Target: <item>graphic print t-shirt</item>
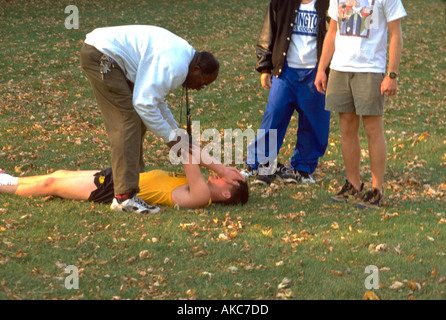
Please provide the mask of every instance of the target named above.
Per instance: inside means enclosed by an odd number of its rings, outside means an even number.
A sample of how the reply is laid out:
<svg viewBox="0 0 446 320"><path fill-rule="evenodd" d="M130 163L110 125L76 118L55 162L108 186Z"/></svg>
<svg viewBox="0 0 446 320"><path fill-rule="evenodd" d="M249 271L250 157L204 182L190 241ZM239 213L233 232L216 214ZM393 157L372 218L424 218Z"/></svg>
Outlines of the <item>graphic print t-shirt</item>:
<svg viewBox="0 0 446 320"><path fill-rule="evenodd" d="M317 63L317 53L316 49L317 41L317 34L318 16L315 7L316 0L314 0L307 4L301 4L294 23L290 44L287 55L287 63L291 68L302 69L310 69L315 67Z"/></svg>
<svg viewBox="0 0 446 320"><path fill-rule="evenodd" d="M385 73L387 46L387 23L401 18L407 15L403 6L400 0L330 0L329 17L338 22L338 29L335 42L335 51L331 63L330 68L338 71L349 72L362 72Z"/></svg>

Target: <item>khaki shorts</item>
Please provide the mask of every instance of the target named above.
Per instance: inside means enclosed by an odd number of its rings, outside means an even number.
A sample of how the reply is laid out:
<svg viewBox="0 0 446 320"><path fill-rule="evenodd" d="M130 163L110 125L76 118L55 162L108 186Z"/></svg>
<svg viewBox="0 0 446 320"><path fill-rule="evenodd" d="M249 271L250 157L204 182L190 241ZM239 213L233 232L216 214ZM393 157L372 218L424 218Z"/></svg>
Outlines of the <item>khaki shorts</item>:
<svg viewBox="0 0 446 320"><path fill-rule="evenodd" d="M382 95L380 90L385 74L381 73L342 72L330 69L330 73L327 86L326 99L326 110L337 112L355 113L360 116L382 116L384 108L384 95Z"/></svg>

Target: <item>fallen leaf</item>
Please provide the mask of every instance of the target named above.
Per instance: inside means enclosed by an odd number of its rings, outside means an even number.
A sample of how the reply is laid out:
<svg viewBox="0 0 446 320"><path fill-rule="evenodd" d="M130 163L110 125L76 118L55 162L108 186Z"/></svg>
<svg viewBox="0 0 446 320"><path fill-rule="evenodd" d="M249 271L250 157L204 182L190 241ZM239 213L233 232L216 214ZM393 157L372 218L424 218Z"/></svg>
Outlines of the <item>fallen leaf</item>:
<svg viewBox="0 0 446 320"><path fill-rule="evenodd" d="M151 255L149 251L147 250L142 250L141 252L140 250L139 257L141 259L147 259L151 257Z"/></svg>
<svg viewBox="0 0 446 320"><path fill-rule="evenodd" d="M436 267L435 266L433 271L432 269L431 276L432 279L436 277L437 273Z"/></svg>
<svg viewBox="0 0 446 320"><path fill-rule="evenodd" d="M16 252L15 257L18 258L23 258L27 256L27 254L20 250Z"/></svg>
<svg viewBox="0 0 446 320"><path fill-rule="evenodd" d="M284 289L281 289L276 295L276 299L289 300L287 299L293 296L292 290L288 288Z"/></svg>
<svg viewBox="0 0 446 320"><path fill-rule="evenodd" d="M380 300L378 296L372 291L368 291L364 294L363 299L364 300Z"/></svg>
<svg viewBox="0 0 446 320"><path fill-rule="evenodd" d="M228 240L229 238L226 234L222 233L220 233L218 237L219 240Z"/></svg>
<svg viewBox="0 0 446 320"><path fill-rule="evenodd" d="M398 281L394 281L390 287L389 288L393 290L397 290L403 287L404 285L403 283Z"/></svg>
<svg viewBox="0 0 446 320"><path fill-rule="evenodd" d="M272 228L269 228L265 230L264 229L262 230L261 231L263 235L268 237L272 237Z"/></svg>
<svg viewBox="0 0 446 320"><path fill-rule="evenodd" d="M342 272L338 270L331 270L332 273L340 277L343 276L343 272Z"/></svg>
<svg viewBox="0 0 446 320"><path fill-rule="evenodd" d="M136 261L136 257L134 256L130 257L126 262L127 263L132 263Z"/></svg>
<svg viewBox="0 0 446 320"><path fill-rule="evenodd" d="M201 275L205 277L208 277L209 280L211 280L213 276L213 274L209 272L205 271L200 273L202 274Z"/></svg>
<svg viewBox="0 0 446 320"><path fill-rule="evenodd" d="M228 266L228 271L229 269L230 273L234 274L237 273L238 269L236 266L230 266L229 268Z"/></svg>
<svg viewBox="0 0 446 320"><path fill-rule="evenodd" d="M411 280L410 282L409 280L407 284L409 288L413 291L419 291L421 289L421 285L417 282Z"/></svg>
<svg viewBox="0 0 446 320"><path fill-rule="evenodd" d="M291 279L290 279L286 277L285 276L279 284L277 288L280 290L281 289L287 288L291 282Z"/></svg>
<svg viewBox="0 0 446 320"><path fill-rule="evenodd" d="M201 250L197 252L193 255L196 257L201 257L205 256L210 252L208 252L204 250Z"/></svg>

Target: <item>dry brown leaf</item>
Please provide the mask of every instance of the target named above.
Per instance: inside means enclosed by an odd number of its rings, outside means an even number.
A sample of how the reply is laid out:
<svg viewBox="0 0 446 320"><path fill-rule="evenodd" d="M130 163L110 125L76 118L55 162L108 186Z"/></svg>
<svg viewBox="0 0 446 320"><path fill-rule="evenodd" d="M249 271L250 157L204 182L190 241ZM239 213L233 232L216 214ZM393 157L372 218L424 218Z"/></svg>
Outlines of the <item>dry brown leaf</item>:
<svg viewBox="0 0 446 320"><path fill-rule="evenodd" d="M193 255L196 257L201 257L205 256L209 254L209 252L205 250L201 250L197 252Z"/></svg>
<svg viewBox="0 0 446 320"><path fill-rule="evenodd" d="M281 282L280 284L279 282L278 288L279 290L287 288L290 284L291 283L291 279L290 279L286 277L284 277Z"/></svg>
<svg viewBox="0 0 446 320"><path fill-rule="evenodd" d="M15 253L15 258L23 258L27 256L27 253L24 253L24 252L20 250Z"/></svg>
<svg viewBox="0 0 446 320"><path fill-rule="evenodd" d="M421 285L418 282L410 280L407 284L409 288L413 291L418 291L421 289Z"/></svg>
<svg viewBox="0 0 446 320"><path fill-rule="evenodd" d="M435 266L431 273L431 277L432 279L436 277L437 273L437 270Z"/></svg>
<svg viewBox="0 0 446 320"><path fill-rule="evenodd" d="M128 264L135 262L136 261L136 257L134 256L130 257L126 262L127 263L130 263Z"/></svg>
<svg viewBox="0 0 446 320"><path fill-rule="evenodd" d="M397 290L403 287L404 285L404 283L398 281L394 281L390 287L388 288L395 290Z"/></svg>
<svg viewBox="0 0 446 320"><path fill-rule="evenodd" d="M378 296L372 291L366 291L363 297L363 300L380 300Z"/></svg>
<svg viewBox="0 0 446 320"><path fill-rule="evenodd" d="M342 272L338 270L331 270L331 273L335 274L337 276L342 277L343 276L343 272Z"/></svg>
<svg viewBox="0 0 446 320"><path fill-rule="evenodd" d="M141 252L140 250L139 257L141 259L147 259L151 257L151 255L149 251L147 250L142 250Z"/></svg>

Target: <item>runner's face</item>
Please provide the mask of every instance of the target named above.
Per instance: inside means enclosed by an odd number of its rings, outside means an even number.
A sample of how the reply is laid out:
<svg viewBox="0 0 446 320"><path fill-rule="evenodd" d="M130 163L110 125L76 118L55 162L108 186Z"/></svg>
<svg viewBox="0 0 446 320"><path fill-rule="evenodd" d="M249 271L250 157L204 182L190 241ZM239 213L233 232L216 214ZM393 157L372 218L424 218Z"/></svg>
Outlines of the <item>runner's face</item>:
<svg viewBox="0 0 446 320"><path fill-rule="evenodd" d="M231 189L231 185L228 183L227 183L225 179L218 176L210 176L208 179L208 183L222 190L229 190Z"/></svg>

